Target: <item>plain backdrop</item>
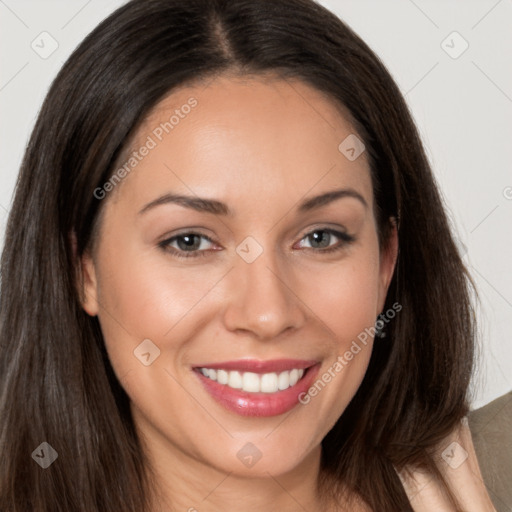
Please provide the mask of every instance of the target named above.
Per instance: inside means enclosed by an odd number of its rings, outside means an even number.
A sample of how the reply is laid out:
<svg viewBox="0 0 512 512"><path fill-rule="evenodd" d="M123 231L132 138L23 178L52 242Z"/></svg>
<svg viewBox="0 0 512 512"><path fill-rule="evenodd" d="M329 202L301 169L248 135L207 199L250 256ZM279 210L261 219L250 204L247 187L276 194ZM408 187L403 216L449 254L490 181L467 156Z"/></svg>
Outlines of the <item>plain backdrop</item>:
<svg viewBox="0 0 512 512"><path fill-rule="evenodd" d="M359 34L379 56L392 74L406 98L418 126L449 211L462 253L478 287L481 303L479 313L481 342L478 367L473 379L474 407L478 407L512 389L512 174L512 0L494 0L325 0L320 2L333 11ZM0 0L0 230L3 246L3 234L19 167L28 138L49 85L70 53L98 23L125 1L118 0Z"/></svg>

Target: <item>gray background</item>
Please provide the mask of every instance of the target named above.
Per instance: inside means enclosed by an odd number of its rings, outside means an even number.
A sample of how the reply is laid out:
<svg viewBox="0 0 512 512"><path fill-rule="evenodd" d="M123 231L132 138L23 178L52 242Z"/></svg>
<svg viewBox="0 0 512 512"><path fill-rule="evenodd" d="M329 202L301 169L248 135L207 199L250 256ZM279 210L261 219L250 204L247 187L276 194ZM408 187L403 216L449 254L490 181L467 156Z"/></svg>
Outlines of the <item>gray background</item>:
<svg viewBox="0 0 512 512"><path fill-rule="evenodd" d="M512 275L510 271L512 250L512 0L449 1L445 0L323 0L322 4L334 11L358 33L380 57L396 80L410 105L441 188L466 262L478 286L481 302L479 310L481 341L478 368L473 379L474 407L478 407L512 389ZM0 231L2 239L18 170L26 143L49 85L68 55L94 27L124 1L116 0L0 0ZM58 46L50 56L51 45Z"/></svg>

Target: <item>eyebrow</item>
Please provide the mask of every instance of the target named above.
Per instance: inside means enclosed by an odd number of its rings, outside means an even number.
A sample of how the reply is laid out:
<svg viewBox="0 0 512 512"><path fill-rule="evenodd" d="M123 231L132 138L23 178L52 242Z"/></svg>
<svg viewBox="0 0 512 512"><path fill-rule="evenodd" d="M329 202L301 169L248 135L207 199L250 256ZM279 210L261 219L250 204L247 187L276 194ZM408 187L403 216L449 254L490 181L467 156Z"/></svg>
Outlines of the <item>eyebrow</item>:
<svg viewBox="0 0 512 512"><path fill-rule="evenodd" d="M304 213L328 204L336 200L344 198L353 198L359 200L365 208L368 208L367 202L361 194L355 190L350 188L346 188L344 189L337 189L318 195L306 200L299 205L298 210L299 212Z"/></svg>
<svg viewBox="0 0 512 512"><path fill-rule="evenodd" d="M175 204L204 213L210 213L216 215L232 216L234 214L225 203L217 200L177 194L172 193L168 193L148 203L139 211L139 215L144 213L160 205L167 204ZM336 200L344 198L353 198L361 202L365 208L368 208L367 202L361 194L353 189L347 188L334 190L315 196L304 201L298 206L299 213L305 213L326 205Z"/></svg>

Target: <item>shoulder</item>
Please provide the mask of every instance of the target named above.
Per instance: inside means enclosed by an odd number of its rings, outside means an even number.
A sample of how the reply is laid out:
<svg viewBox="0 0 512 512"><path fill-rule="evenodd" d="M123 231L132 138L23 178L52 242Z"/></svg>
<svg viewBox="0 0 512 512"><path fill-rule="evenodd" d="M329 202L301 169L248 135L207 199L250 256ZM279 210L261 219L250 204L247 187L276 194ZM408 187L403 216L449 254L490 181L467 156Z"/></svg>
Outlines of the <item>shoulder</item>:
<svg viewBox="0 0 512 512"><path fill-rule="evenodd" d="M486 487L497 511L502 512L512 512L512 391L481 408L470 412L468 416L469 425L477 458Z"/></svg>

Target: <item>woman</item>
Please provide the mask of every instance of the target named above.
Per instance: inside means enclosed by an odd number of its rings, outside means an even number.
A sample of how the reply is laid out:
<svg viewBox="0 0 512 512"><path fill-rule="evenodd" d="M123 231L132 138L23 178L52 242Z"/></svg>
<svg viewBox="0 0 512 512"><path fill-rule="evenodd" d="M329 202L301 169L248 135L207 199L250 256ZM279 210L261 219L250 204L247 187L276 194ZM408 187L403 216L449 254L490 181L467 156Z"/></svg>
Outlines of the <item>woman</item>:
<svg viewBox="0 0 512 512"><path fill-rule="evenodd" d="M469 278L457 252L429 165L405 102L388 72L363 41L330 12L308 0L249 1L237 0L131 0L97 27L69 58L48 93L24 159L9 220L2 262L1 338L2 406L0 504L1 511L110 511L225 510L235 505L243 510L494 510L485 490L464 418L468 411L467 393L473 359L474 325Z"/></svg>

